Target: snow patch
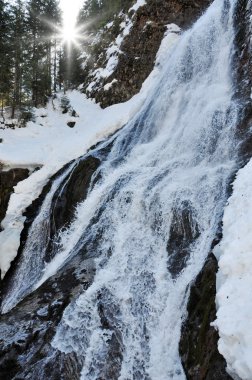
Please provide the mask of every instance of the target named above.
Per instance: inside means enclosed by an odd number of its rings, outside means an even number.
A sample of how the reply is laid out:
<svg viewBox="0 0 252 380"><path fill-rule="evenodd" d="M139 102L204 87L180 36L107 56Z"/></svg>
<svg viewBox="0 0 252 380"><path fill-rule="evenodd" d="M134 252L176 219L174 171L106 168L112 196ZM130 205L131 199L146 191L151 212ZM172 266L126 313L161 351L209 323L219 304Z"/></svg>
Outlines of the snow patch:
<svg viewBox="0 0 252 380"><path fill-rule="evenodd" d="M217 318L213 325L218 328L220 337L218 346L220 352L226 359L229 373L237 375L244 380L252 380L252 305L251 300L252 278L252 159L248 164L238 172L236 179L233 185L233 193L229 200L224 213L223 224L223 237L220 243L215 249L214 253L219 260L219 270L217 276Z"/></svg>
<svg viewBox="0 0 252 380"><path fill-rule="evenodd" d="M137 1L129 10L129 11L133 11L132 10L136 12L138 9L146 4L146 0L137 0Z"/></svg>
<svg viewBox="0 0 252 380"><path fill-rule="evenodd" d="M112 87L114 83L118 82L118 80L117 79L113 79L113 81L109 83L108 83L104 86L104 90L107 91Z"/></svg>

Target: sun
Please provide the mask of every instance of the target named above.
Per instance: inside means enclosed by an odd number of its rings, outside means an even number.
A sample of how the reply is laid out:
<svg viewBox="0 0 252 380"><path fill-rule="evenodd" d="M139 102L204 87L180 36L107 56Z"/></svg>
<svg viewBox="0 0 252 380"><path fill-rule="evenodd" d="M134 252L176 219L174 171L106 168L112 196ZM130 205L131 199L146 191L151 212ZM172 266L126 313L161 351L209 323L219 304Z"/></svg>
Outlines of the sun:
<svg viewBox="0 0 252 380"><path fill-rule="evenodd" d="M78 40L80 39L80 34L79 36L78 29L74 26L69 26L63 28L60 33L60 37L63 43L72 44L78 44Z"/></svg>
<svg viewBox="0 0 252 380"><path fill-rule="evenodd" d="M60 32L60 39L61 37L63 43L72 44L78 44L78 40L80 39L80 31L76 26L78 14L80 9L84 2L83 0L61 0L60 3L63 14L63 26Z"/></svg>

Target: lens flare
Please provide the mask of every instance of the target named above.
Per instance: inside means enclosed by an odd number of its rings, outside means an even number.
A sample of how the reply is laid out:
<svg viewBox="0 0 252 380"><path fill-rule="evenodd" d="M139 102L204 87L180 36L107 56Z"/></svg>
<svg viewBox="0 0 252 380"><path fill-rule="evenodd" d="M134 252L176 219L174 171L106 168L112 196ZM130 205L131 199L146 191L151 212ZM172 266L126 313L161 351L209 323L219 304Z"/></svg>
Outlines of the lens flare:
<svg viewBox="0 0 252 380"><path fill-rule="evenodd" d="M63 14L63 26L61 31L60 32L60 36L63 42L63 43L72 44L78 44L78 40L81 38L80 33L76 25L77 23L77 19L79 11L84 2L83 0L61 0L60 5L61 3L61 7Z"/></svg>

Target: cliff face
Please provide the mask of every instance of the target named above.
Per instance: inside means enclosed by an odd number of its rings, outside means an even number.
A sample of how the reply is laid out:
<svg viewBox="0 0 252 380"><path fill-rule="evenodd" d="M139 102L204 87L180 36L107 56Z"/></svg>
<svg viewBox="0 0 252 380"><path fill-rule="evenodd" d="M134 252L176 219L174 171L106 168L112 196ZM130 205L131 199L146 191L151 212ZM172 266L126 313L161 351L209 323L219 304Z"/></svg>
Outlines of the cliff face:
<svg viewBox="0 0 252 380"><path fill-rule="evenodd" d="M85 64L85 80L83 89L93 98L104 107L117 103L126 101L134 95L138 93L144 81L153 69L156 55L168 24L176 24L183 30L189 27L204 11L211 2L210 0L189 1L149 0L142 6L135 11L129 7L124 12L117 15L111 20L111 24L98 32L90 46L90 56L87 57ZM110 69L109 73L102 73L102 76L97 75L97 70L108 68L108 61L112 57L116 57L117 63ZM107 52L112 48L117 45L116 41L118 37L123 39L122 43L118 46L119 52L114 51L112 56ZM125 34L125 21L129 30ZM89 85L93 82L92 86Z"/></svg>

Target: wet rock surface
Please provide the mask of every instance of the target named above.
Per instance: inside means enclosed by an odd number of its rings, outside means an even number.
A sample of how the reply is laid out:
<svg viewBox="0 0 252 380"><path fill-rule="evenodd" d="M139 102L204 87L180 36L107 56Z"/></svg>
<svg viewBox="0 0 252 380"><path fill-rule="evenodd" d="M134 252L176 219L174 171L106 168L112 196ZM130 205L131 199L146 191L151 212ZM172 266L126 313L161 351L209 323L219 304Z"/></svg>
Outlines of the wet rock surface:
<svg viewBox="0 0 252 380"><path fill-rule="evenodd" d="M218 334L214 327L210 324L215 320L216 316L215 295L216 297L216 274L218 267L217 261L213 254L210 254L202 270L197 277L191 289L187 310L188 314L182 328L180 346L180 353L183 365L188 380L229 380L233 379L226 373L226 362L219 352L217 347L218 341Z"/></svg>
<svg viewBox="0 0 252 380"><path fill-rule="evenodd" d="M81 255L78 255L54 276L45 283L37 290L30 295L10 312L0 317L0 378L6 380L17 379L15 380L27 379L32 380L36 379L65 380L77 380L80 376L81 364L74 353L68 354L61 353L52 347L51 343L54 336L56 328L62 316L65 307L81 292L88 288L94 275L94 265L92 259L85 258Z"/></svg>
<svg viewBox="0 0 252 380"><path fill-rule="evenodd" d="M184 202L181 208L174 210L174 212L169 236L169 240L167 244L168 260L168 267L170 272L174 278L181 272L186 265L186 263L189 258L191 247L199 236L199 229L197 224L194 219L192 211L188 202Z"/></svg>

